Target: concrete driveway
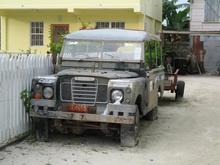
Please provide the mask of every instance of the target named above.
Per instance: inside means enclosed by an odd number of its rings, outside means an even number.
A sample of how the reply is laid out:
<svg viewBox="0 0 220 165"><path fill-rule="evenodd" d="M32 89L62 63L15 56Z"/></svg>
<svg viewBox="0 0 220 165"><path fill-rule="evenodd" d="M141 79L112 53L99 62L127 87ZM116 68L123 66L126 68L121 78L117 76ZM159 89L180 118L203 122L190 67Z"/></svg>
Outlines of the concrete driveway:
<svg viewBox="0 0 220 165"><path fill-rule="evenodd" d="M117 140L110 137L106 137L101 135L76 136L68 135L54 135L48 143L33 142L27 139L19 143L10 146L0 151L0 165L75 165L114 165L149 165L207 165L219 165L220 159L220 77L194 77L181 77L186 83L185 99L180 102L175 102L172 94L166 93L164 98L161 102L159 108L159 119L154 122L141 121L141 135L139 145L134 148L122 148Z"/></svg>

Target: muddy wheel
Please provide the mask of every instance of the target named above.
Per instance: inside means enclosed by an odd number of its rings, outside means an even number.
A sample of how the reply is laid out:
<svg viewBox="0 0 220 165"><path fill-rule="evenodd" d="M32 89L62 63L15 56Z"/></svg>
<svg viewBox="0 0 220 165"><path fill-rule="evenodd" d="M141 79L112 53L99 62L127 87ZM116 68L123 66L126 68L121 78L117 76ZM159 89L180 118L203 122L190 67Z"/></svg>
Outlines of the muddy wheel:
<svg viewBox="0 0 220 165"><path fill-rule="evenodd" d="M130 125L122 124L120 130L120 136L121 146L126 147L133 147L137 145L138 143L139 124L139 111L137 107L136 115L136 119L135 124Z"/></svg>
<svg viewBox="0 0 220 165"><path fill-rule="evenodd" d="M35 118L33 121L34 129L37 142L38 141L44 142L48 141L48 119L43 119Z"/></svg>
<svg viewBox="0 0 220 165"><path fill-rule="evenodd" d="M157 120L158 118L158 111L157 107L155 108L149 112L148 112L144 118L145 119L151 121Z"/></svg>
<svg viewBox="0 0 220 165"><path fill-rule="evenodd" d="M176 92L175 90L176 94L175 100L176 99L177 100L183 98L184 95L185 83L184 81L178 81L177 83Z"/></svg>

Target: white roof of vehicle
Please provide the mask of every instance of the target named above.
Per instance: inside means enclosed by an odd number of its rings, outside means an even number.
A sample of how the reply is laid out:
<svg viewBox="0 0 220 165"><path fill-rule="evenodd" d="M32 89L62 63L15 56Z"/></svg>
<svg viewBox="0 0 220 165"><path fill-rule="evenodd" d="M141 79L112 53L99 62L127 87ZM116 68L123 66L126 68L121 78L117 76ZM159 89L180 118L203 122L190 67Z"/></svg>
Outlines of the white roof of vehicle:
<svg viewBox="0 0 220 165"><path fill-rule="evenodd" d="M160 41L160 39L158 36L150 34L146 32L142 31L127 30L119 29L97 29L93 30L82 30L75 32L69 34L65 36L65 39L74 40L84 40L103 41L124 41L139 42L153 40Z"/></svg>

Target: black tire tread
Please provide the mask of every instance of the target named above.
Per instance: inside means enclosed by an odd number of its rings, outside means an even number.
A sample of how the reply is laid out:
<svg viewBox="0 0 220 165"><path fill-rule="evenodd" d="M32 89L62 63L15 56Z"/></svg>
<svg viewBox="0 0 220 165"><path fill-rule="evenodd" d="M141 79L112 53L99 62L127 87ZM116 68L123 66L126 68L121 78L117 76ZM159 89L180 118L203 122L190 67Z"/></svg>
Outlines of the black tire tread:
<svg viewBox="0 0 220 165"><path fill-rule="evenodd" d="M155 108L146 114L146 116L144 116L144 119L149 121L153 121L158 119L158 111L157 107Z"/></svg>
<svg viewBox="0 0 220 165"><path fill-rule="evenodd" d="M185 83L184 81L179 81L177 82L176 93L176 100L177 100L184 97Z"/></svg>
<svg viewBox="0 0 220 165"><path fill-rule="evenodd" d="M43 119L35 118L33 121L35 136L37 141L43 142L47 142L49 137L48 134L49 136L48 129L48 119Z"/></svg>

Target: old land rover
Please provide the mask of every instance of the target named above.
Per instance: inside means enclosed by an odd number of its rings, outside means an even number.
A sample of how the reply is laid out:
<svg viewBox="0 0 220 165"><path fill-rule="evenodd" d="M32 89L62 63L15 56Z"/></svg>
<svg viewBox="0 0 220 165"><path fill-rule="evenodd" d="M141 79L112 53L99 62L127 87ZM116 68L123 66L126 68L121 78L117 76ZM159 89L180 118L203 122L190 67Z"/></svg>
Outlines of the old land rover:
<svg viewBox="0 0 220 165"><path fill-rule="evenodd" d="M122 146L134 146L138 143L139 118L142 117L154 121L157 117L158 92L163 93L164 67L158 66L159 62L159 58L155 56L160 54L159 37L141 31L106 29L101 30L84 30L71 33L65 36L63 47L56 70L56 74L48 76L34 78L32 82L32 102L31 100L32 109L30 113L37 140L47 140L49 132L55 130L79 134L88 129L99 129L107 134L118 135Z"/></svg>

